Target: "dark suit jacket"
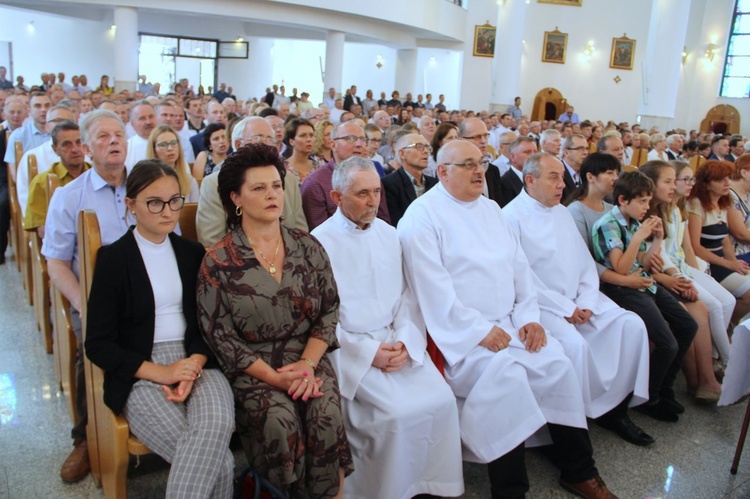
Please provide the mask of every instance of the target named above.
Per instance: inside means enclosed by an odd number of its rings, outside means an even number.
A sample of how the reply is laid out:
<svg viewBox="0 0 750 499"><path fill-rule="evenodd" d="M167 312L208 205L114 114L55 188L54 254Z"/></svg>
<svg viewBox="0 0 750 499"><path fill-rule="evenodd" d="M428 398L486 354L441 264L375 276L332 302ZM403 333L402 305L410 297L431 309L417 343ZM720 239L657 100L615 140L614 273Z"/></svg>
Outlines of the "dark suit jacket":
<svg viewBox="0 0 750 499"><path fill-rule="evenodd" d="M566 166L564 169L564 181L565 187L563 191L562 200L567 199L573 192L577 187L574 180L572 176Z"/></svg>
<svg viewBox="0 0 750 499"><path fill-rule="evenodd" d="M351 107L355 102L352 96L348 94L347 94L344 100L343 107L344 110L349 111ZM356 104L359 104L361 107L361 99L358 97L356 97Z"/></svg>
<svg viewBox="0 0 750 499"><path fill-rule="evenodd" d="M668 155L669 160L673 160L677 159L677 155L669 149L666 150L667 157Z"/></svg>
<svg viewBox="0 0 750 499"><path fill-rule="evenodd" d="M118 415L123 409L133 385L137 380L134 375L144 361L150 360L153 347L155 322L155 308L153 292L146 268L131 228L127 233L114 243L99 250L88 303L85 353L91 361L104 370L104 402ZM182 238L174 234L169 234L181 278L183 310L187 325L185 333L185 348L187 356L197 353L207 356L209 360L204 368L216 368L213 355L201 336L197 318L196 295L197 276L205 251L202 245Z"/></svg>
<svg viewBox="0 0 750 499"><path fill-rule="evenodd" d="M202 151L206 150L203 144L204 131L202 129L200 132L190 137L190 142L192 146L195 157Z"/></svg>
<svg viewBox="0 0 750 499"><path fill-rule="evenodd" d="M502 195L500 205L503 207L510 203L514 198L520 194L523 189L523 183L516 173L511 170L515 167L511 166L509 170L501 177Z"/></svg>
<svg viewBox="0 0 750 499"><path fill-rule="evenodd" d="M415 189L407 173L401 168L382 178L388 210L390 217L391 223L395 228L409 206L417 197ZM434 177L423 175L423 180L425 187L425 192L432 188L439 181Z"/></svg>
<svg viewBox="0 0 750 499"><path fill-rule="evenodd" d="M727 161L733 162L734 160L731 155L731 153L724 158L719 157L712 151L708 158L708 160L712 160Z"/></svg>
<svg viewBox="0 0 750 499"><path fill-rule="evenodd" d="M490 163L488 169L485 173L485 180L487 184L488 192L488 198L498 203L501 207L505 205L502 203L503 197L501 177L498 167Z"/></svg>

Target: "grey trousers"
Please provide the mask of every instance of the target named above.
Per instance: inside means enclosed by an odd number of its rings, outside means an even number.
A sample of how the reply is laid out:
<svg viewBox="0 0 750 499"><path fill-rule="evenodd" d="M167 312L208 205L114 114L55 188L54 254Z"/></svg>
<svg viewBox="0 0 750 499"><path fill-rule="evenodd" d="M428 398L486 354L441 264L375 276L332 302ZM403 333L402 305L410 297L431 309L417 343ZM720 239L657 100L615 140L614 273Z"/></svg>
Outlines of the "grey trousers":
<svg viewBox="0 0 750 499"><path fill-rule="evenodd" d="M234 459L228 445L234 429L234 397L228 382L219 369L207 369L194 384L191 393L185 403L175 403L168 401L159 384L140 379L133 387L124 410L124 414L134 435L149 448L171 464L166 494L166 498L231 498L233 491ZM182 340L154 344L151 361L160 365L167 365L186 357Z"/></svg>

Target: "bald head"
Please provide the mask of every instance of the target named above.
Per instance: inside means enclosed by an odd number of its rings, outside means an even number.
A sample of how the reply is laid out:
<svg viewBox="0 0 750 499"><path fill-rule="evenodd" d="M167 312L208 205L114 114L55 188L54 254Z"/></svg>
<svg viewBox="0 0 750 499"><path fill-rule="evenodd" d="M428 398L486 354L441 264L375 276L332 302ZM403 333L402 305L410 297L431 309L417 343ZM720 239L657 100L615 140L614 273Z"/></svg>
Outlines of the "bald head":
<svg viewBox="0 0 750 499"><path fill-rule="evenodd" d="M485 178L483 155L477 146L466 140L455 140L445 144L440 150L437 157L438 167L438 176L443 187L454 197L462 201L471 202L477 200L483 193Z"/></svg>

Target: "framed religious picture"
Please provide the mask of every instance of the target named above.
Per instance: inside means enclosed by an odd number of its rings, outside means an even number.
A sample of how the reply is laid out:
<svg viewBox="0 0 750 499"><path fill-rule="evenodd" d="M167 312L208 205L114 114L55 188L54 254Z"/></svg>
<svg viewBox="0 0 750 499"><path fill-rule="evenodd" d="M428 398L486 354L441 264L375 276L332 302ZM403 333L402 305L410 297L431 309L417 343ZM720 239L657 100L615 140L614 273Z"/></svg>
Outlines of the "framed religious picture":
<svg viewBox="0 0 750 499"><path fill-rule="evenodd" d="M542 62L546 62L564 64L566 56L567 40L568 34L559 31L556 29L553 31L545 32L544 39L542 59Z"/></svg>
<svg viewBox="0 0 750 499"><path fill-rule="evenodd" d="M632 70L633 68L636 44L636 40L627 38L625 35L621 38L613 38L610 62L610 68L626 70Z"/></svg>
<svg viewBox="0 0 750 499"><path fill-rule="evenodd" d="M555 4L561 5L576 6L581 6L583 0L538 0L538 3Z"/></svg>
<svg viewBox="0 0 750 499"><path fill-rule="evenodd" d="M496 28L487 22L485 25L475 25L475 31L473 53L474 56L489 57L494 57L494 53L496 32Z"/></svg>

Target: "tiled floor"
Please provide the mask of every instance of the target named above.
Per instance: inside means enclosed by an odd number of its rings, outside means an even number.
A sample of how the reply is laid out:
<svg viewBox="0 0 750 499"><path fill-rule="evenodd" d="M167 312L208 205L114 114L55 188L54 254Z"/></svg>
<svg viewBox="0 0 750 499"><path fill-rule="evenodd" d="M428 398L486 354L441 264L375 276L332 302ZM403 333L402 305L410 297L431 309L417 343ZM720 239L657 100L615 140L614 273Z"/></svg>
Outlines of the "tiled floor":
<svg viewBox="0 0 750 499"><path fill-rule="evenodd" d="M70 431L71 423L63 397L56 386L52 357L44 352L40 335L34 327L32 309L26 304L19 274L11 258L0 269L0 498L48 498L98 498L104 496L89 477L78 484L66 485L59 478L59 468L71 448ZM657 439L656 444L646 449L632 446L592 424L591 433L598 467L610 488L622 498L666 497L671 498L750 498L750 447L736 476L731 476L729 470L744 412L744 405L721 408L696 407L686 396L681 396L688 411L676 425L655 422L635 412L633 419ZM136 468L133 462L129 470L128 497L141 498L163 497L169 466L155 456L146 456ZM539 452L529 451L527 460L532 486L529 496L541 498L572 497L556 485L556 470ZM489 498L486 470L484 466L466 464L465 468L466 498ZM239 470L245 463L241 451L235 451Z"/></svg>

